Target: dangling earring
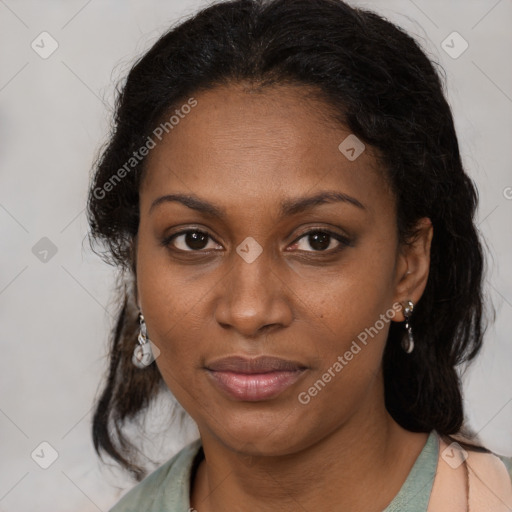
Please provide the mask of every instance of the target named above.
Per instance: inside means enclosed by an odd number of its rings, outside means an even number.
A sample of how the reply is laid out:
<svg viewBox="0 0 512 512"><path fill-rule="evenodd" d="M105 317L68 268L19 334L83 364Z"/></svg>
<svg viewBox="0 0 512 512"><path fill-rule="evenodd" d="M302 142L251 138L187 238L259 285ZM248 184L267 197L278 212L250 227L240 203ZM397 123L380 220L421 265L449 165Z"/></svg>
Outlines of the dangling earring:
<svg viewBox="0 0 512 512"><path fill-rule="evenodd" d="M410 324L410 318L414 309L414 305L412 301L408 300L405 307L403 309L405 320L405 326L406 332L402 339L401 345L404 351L409 355L414 349L414 341L412 332L412 328Z"/></svg>
<svg viewBox="0 0 512 512"><path fill-rule="evenodd" d="M138 343L133 351L132 362L137 368L145 368L155 361L160 352L156 346L147 338L147 329L144 318L141 312L139 312L140 330L138 337Z"/></svg>

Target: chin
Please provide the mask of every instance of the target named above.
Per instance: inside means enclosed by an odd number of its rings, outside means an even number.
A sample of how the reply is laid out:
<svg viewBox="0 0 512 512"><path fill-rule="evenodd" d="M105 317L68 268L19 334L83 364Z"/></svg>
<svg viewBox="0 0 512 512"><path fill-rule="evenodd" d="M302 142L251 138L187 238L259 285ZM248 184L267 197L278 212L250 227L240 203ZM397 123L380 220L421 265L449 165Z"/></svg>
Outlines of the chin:
<svg viewBox="0 0 512 512"><path fill-rule="evenodd" d="M252 413L237 411L231 413L221 414L217 421L213 423L207 419L207 430L219 441L227 447L236 452L250 456L262 455L267 456L276 456L287 455L298 451L304 442L300 433L305 424L305 420L300 421L298 417L282 409L278 414L256 410ZM223 430L218 429L220 424L224 425ZM200 428L201 436L204 430Z"/></svg>

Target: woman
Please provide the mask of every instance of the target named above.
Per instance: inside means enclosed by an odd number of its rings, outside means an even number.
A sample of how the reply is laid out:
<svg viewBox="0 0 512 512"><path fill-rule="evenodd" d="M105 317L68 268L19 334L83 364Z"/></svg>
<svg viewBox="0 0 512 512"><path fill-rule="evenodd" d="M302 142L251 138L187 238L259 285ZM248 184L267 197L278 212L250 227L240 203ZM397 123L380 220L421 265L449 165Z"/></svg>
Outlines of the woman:
<svg viewBox="0 0 512 512"><path fill-rule="evenodd" d="M457 366L474 358L481 347L483 331L482 251L473 219L478 194L462 166L452 117L437 71L412 38L376 14L351 7L339 0L238 0L211 5L164 35L134 66L118 99L115 131L99 159L89 194L88 209L92 239L106 243L105 258L125 271L124 299L113 335L109 376L95 413L93 431L96 449L111 456L140 479L144 476L122 427L145 409L165 384L198 426L200 437L131 490L112 511L334 510L401 511L509 510L512 505L512 486L503 462L467 438Z"/></svg>

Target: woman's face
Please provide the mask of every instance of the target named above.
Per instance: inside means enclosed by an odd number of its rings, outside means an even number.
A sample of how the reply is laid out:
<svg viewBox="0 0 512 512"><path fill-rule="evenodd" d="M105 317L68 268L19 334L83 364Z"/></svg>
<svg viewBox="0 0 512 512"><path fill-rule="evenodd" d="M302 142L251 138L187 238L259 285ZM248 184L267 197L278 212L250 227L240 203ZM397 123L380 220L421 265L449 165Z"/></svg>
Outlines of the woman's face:
<svg viewBox="0 0 512 512"><path fill-rule="evenodd" d="M404 320L396 302L420 298L426 278L411 284L411 261L398 245L394 199L368 146L364 151L350 139L338 148L351 132L326 121L322 103L307 99L299 87L280 87L252 93L233 85L195 95L197 103L148 154L146 179L140 189L140 217L136 263L139 304L147 322L148 336L161 351L156 363L168 387L197 424L203 438L214 438L237 452L283 455L308 447L358 417L371 421L372 411L383 408L382 356L390 321ZM262 365L220 359L235 356L251 360L264 355L281 359L286 363ZM174 200L155 201L172 193ZM306 201L323 193L325 197Z"/></svg>

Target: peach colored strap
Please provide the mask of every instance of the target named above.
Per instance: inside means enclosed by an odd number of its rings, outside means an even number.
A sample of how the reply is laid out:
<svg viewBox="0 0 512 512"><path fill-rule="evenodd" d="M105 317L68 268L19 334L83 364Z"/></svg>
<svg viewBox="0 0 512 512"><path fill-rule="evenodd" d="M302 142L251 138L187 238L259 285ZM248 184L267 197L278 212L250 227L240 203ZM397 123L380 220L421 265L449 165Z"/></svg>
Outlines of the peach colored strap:
<svg viewBox="0 0 512 512"><path fill-rule="evenodd" d="M444 440L438 437L440 443L438 464L427 512L471 512L512 512L512 483L504 463L494 454L463 449L458 443L447 444ZM468 499L468 483L469 485L469 502Z"/></svg>

